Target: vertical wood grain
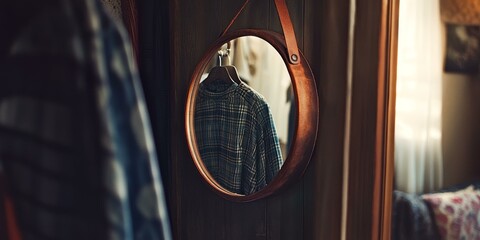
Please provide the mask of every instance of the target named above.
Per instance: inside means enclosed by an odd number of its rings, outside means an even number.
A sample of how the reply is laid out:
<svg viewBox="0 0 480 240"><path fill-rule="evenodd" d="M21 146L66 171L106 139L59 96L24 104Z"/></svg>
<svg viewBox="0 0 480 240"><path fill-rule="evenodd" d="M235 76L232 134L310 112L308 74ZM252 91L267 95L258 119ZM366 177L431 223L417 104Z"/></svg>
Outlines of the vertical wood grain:
<svg viewBox="0 0 480 240"><path fill-rule="evenodd" d="M174 103L171 120L172 124L171 140L172 164L171 175L173 179L172 187L173 195L171 214L173 214L176 239L267 239L271 240L324 239L339 239L341 216L343 142L345 109L348 21L348 0L342 0L286 0L294 25L298 43L309 61L316 78L320 101L320 124L316 149L310 165L304 178L283 191L266 199L249 203L233 203L220 198L211 191L202 180L193 164L187 148L183 125L185 99L191 75L195 66L210 43L215 40L244 1L242 0L221 1L217 0L171 0L172 4L173 57L172 78ZM260 28L281 31L273 0L260 0L251 2L233 26L232 30L243 28Z"/></svg>
<svg viewBox="0 0 480 240"><path fill-rule="evenodd" d="M266 222L267 226L267 239L270 240L305 239L304 220L305 209L304 208L304 181L300 181L279 194L271 197L267 200L267 218Z"/></svg>
<svg viewBox="0 0 480 240"><path fill-rule="evenodd" d="M263 240L267 239L267 233L266 225L265 221L266 217L265 211L266 207L266 202L267 201L263 200L256 201L247 203L242 203L226 202L225 223L227 238L225 239L240 240L246 239L259 240Z"/></svg>
<svg viewBox="0 0 480 240"><path fill-rule="evenodd" d="M382 7L381 0L358 0L356 6L354 46L352 102L351 123L351 143L355 143L350 145L349 168L347 228L347 239L358 239L359 235L364 239L378 239L372 232L372 227L378 227L378 216L374 216L374 201L378 201L375 195L374 186L377 175L376 168L378 163L376 158L377 116L377 93L379 74L379 49Z"/></svg>
<svg viewBox="0 0 480 240"><path fill-rule="evenodd" d="M398 39L399 7L399 0L393 0L388 3L387 23L386 28L387 33L386 60L386 75L385 75L387 83L386 90L387 91L386 98L387 104L385 112L386 121L385 138L385 150L386 150L383 169L381 169L383 175L381 180L384 185L380 187L383 191L381 196L383 200L380 211L382 211L380 217L380 239L386 240L391 239L391 227L393 206L392 201L393 197L394 167L394 143L395 121L396 91L397 61Z"/></svg>
<svg viewBox="0 0 480 240"><path fill-rule="evenodd" d="M389 239L391 197L392 171L393 165L387 162L387 158L392 156L393 150L392 142L393 136L393 119L388 119L393 116L392 98L394 79L391 74L395 74L394 63L396 44L394 32L396 31L395 12L398 5L391 5L395 2L391 0L362 0L357 2L356 7L354 44L352 102L351 141L349 161L348 201L347 224L347 239L374 239Z"/></svg>
<svg viewBox="0 0 480 240"><path fill-rule="evenodd" d="M320 110L319 130L315 152L304 179L305 183L305 239L340 239L341 233L341 216L343 161L343 155L346 97L348 29L349 1L342 0L334 1L306 1L305 7L304 52L311 65L313 71L316 78L319 96Z"/></svg>
<svg viewBox="0 0 480 240"><path fill-rule="evenodd" d="M232 30L243 28L252 28L267 29L269 25L269 18L268 11L269 5L273 4L273 1L269 0L262 0L258 1L254 0L250 0L250 2L239 17L237 19L231 29ZM236 4L234 5L237 7L233 7L233 5L229 5L230 1L224 7L235 10L233 11L235 12L229 15L229 20L233 18L234 15L242 4L243 4L244 0L235 0Z"/></svg>

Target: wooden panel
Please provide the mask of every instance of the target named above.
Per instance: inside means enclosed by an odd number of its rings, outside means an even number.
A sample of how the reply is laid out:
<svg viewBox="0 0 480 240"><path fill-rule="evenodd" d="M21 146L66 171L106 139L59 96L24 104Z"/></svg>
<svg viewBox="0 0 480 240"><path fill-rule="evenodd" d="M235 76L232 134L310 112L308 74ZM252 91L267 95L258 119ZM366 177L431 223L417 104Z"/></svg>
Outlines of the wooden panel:
<svg viewBox="0 0 480 240"><path fill-rule="evenodd" d="M257 1L251 0L250 2L236 21L232 28L232 30L243 28L253 28L268 29L268 22L269 17L266 13L268 8L270 4L273 4L273 1L267 0ZM234 8L229 5L231 1L225 1L228 8ZM240 4L236 4L240 6L244 1L240 0L242 1L234 0ZM235 7L235 14L239 7ZM230 19L233 18L234 14L231 14Z"/></svg>
<svg viewBox="0 0 480 240"><path fill-rule="evenodd" d="M377 100L379 49L379 39L381 12L381 0L364 0L357 2L355 21L356 26L354 43L355 45L354 52L351 125L351 143L357 143L350 146L349 166L348 199L347 239L366 239L377 239L377 236L373 236L372 231L373 223L378 228L378 216L373 216L373 205L377 203L378 199L374 195L375 173L376 163L376 146ZM357 221L361 218L364 221ZM367 61L365 56L369 56Z"/></svg>
<svg viewBox="0 0 480 240"><path fill-rule="evenodd" d="M393 138L394 94L394 86L396 42L396 20L398 8L398 1L386 0L364 0L357 3L355 22L356 26L355 31L354 44L352 100L351 138L349 165L347 232L347 239L390 239L390 222L393 169L393 162L387 162L387 156L392 160L393 147L392 142Z"/></svg>
<svg viewBox="0 0 480 240"><path fill-rule="evenodd" d="M265 223L266 215L265 211L266 207L266 200L260 200L255 202L243 203L238 203L225 201L227 208L225 215L225 222L224 222L227 234L227 239L238 240L248 239L257 240L262 240L266 239L266 225Z"/></svg>
<svg viewBox="0 0 480 240"><path fill-rule="evenodd" d="M170 174L173 180L171 188L173 192L171 212L176 239L309 239L339 239L340 235L342 170L345 105L348 19L344 17L348 12L348 1L326 0L320 2L315 0L287 1L295 28L298 42L311 64L317 80L322 110L318 144L305 178L282 192L267 199L250 203L235 203L223 200L213 193L204 183L194 167L186 145L185 133L183 128L184 106L189 80L194 68L209 44L215 39L242 4L243 0L222 1L216 0L172 0L173 59L172 76L174 104L171 119L172 128L171 137L172 166ZM274 8L273 0L251 1L251 2L232 28L265 28L277 31L281 30Z"/></svg>
<svg viewBox="0 0 480 240"><path fill-rule="evenodd" d="M343 159L344 133L345 119L347 66L348 24L349 1L345 0L337 1L306 1L305 8L304 51L311 64L312 69L316 78L320 101L320 123L315 153L305 177L305 230L305 239L341 239L341 226Z"/></svg>
<svg viewBox="0 0 480 240"><path fill-rule="evenodd" d="M266 221L267 227L267 239L270 240L305 239L304 236L304 191L304 181L302 180L285 191L278 195L267 199L267 215L268 217Z"/></svg>
<svg viewBox="0 0 480 240"><path fill-rule="evenodd" d="M182 197L177 205L179 213L177 223L177 239L208 239L217 240L229 239L226 229L225 222L225 201L211 192L200 179L199 175L195 176L198 181L196 181L190 177L189 179L184 176L186 175L179 174L184 177L186 183L181 186L183 188L178 190ZM190 169L184 173L191 173L196 169Z"/></svg>

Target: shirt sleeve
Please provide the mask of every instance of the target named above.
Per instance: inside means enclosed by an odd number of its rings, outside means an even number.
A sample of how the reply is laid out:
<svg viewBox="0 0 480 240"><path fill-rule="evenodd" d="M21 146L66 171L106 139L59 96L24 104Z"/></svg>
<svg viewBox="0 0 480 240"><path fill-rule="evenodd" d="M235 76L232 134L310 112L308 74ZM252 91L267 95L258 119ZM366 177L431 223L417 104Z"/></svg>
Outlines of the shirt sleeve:
<svg viewBox="0 0 480 240"><path fill-rule="evenodd" d="M272 181L282 166L283 162L279 140L278 138L274 121L268 105L266 102L263 102L260 107L258 119L261 127L260 135L258 144L263 146L261 155L264 162L263 167L259 169L259 175L264 175L266 184Z"/></svg>

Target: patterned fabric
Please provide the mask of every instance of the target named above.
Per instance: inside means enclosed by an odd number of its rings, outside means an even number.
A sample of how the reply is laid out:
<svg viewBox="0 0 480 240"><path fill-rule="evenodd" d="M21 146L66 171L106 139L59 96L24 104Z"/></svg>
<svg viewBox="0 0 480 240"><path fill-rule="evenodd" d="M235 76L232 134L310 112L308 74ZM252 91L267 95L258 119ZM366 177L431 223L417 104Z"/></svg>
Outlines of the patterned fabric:
<svg viewBox="0 0 480 240"><path fill-rule="evenodd" d="M19 225L23 239L171 239L171 235L162 185L142 91L125 31L115 24L104 11L99 0L64 0L43 2L34 15L29 17L14 37L7 56L1 56L0 77L2 84L0 91L0 159L13 197Z"/></svg>
<svg viewBox="0 0 480 240"><path fill-rule="evenodd" d="M393 193L392 230L392 239L406 239L404 240L417 239L421 240L428 239L436 240L442 239L439 229L444 233L449 231L446 230L446 223L450 223L451 230L465 228L479 232L475 226L472 215L479 217L478 212L479 200L477 196L478 201L473 198L473 202L470 206L466 206L462 209L465 206L458 206L460 209L454 209L449 207L443 208L447 214L438 218L437 211L443 211L441 206L435 206L441 203L446 204L451 200L456 199L451 196L457 196L457 192L471 186L475 189L475 195L478 196L480 187L480 181L473 181L475 182L462 183L444 188L434 193L425 194L421 195L417 194L411 194L395 190ZM459 200L454 200L468 205L470 198ZM442 238L444 239L463 239L459 236L451 238ZM467 220L456 217L461 216L469 216ZM468 239L476 239L474 238L465 238Z"/></svg>
<svg viewBox="0 0 480 240"><path fill-rule="evenodd" d="M114 19L120 23L122 22L122 8L121 1L119 0L101 0L101 2L106 10Z"/></svg>
<svg viewBox="0 0 480 240"><path fill-rule="evenodd" d="M480 191L476 190L475 191L472 186L465 189L455 192L428 194L424 195L423 199L430 204L434 213L437 225L442 239L453 240L461 239L470 240L480 240Z"/></svg>
<svg viewBox="0 0 480 240"><path fill-rule="evenodd" d="M438 240L439 236L437 230L434 219L427 204L423 201L421 195L407 193L396 190L393 193L392 224L391 222L392 230L392 240Z"/></svg>
<svg viewBox="0 0 480 240"><path fill-rule="evenodd" d="M251 194L265 187L275 176L283 163L280 147L273 120L267 104L263 97L244 84L222 84L219 80L207 84L205 83L200 84L195 111L195 130L199 152L206 167L214 179L224 188L237 194Z"/></svg>

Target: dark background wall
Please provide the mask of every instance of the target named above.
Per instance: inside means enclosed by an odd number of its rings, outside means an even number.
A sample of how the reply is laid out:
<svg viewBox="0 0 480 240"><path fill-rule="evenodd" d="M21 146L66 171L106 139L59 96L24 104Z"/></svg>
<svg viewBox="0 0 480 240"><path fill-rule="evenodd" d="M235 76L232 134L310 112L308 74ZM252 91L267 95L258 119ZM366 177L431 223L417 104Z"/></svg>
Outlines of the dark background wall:
<svg viewBox="0 0 480 240"><path fill-rule="evenodd" d="M316 147L310 164L303 178L283 192L269 198L249 203L236 203L224 200L209 189L196 170L188 151L184 127L184 107L191 75L196 64L208 47L219 35L242 4L243 0L180 0L160 1L147 0L139 2L140 38L140 68L152 121L164 183L166 187L175 239L276 239L339 239L341 234L342 184L346 92L349 0L286 0L296 32L299 46L309 61L316 79L320 103L320 123ZM257 0L250 3L232 29L245 28L259 28L281 31L280 24L275 11L273 0Z"/></svg>
<svg viewBox="0 0 480 240"><path fill-rule="evenodd" d="M477 76L473 76L448 73L444 73L443 78L443 86L442 125L442 139L444 171L444 187L480 179L480 175L478 171L480 168L480 150L479 146L480 142L480 126L479 122L480 116L480 109L478 105L480 102L480 82Z"/></svg>

